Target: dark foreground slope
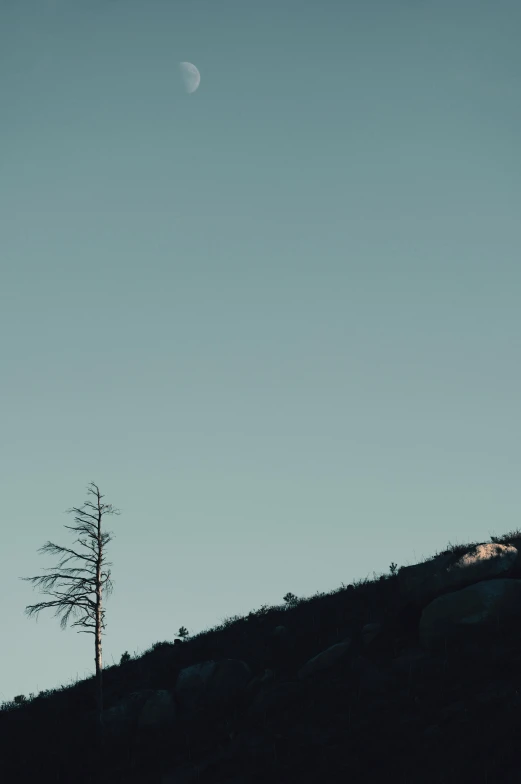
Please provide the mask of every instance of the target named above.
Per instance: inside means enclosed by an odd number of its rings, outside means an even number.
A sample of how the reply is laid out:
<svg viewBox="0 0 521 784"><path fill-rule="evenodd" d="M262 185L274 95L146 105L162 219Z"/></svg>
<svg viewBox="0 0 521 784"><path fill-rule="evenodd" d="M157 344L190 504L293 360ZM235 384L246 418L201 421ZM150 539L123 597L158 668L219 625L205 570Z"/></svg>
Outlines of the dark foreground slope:
<svg viewBox="0 0 521 784"><path fill-rule="evenodd" d="M176 644L160 643L144 655L105 670L105 748L96 748L94 729L94 678L86 679L59 691L5 707L0 713L0 780L7 782L192 784L253 784L398 782L402 784L521 784L521 532L516 531L487 543L454 546L424 563L392 570L393 574L277 608L268 607Z"/></svg>

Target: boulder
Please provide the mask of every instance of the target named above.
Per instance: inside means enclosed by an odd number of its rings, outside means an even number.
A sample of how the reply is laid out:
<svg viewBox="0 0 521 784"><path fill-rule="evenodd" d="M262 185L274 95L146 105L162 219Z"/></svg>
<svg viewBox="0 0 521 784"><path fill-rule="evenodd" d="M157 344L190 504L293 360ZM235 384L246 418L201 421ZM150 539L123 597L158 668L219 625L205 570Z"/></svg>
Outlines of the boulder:
<svg viewBox="0 0 521 784"><path fill-rule="evenodd" d="M135 727L140 713L145 703L151 698L154 693L154 689L145 689L136 691L119 700L117 704L103 711L103 722L106 733L108 737L113 738L121 737L125 735Z"/></svg>
<svg viewBox="0 0 521 784"><path fill-rule="evenodd" d="M372 622L370 623L366 623L363 627L361 633L364 646L368 646L382 630L382 624L379 622Z"/></svg>
<svg viewBox="0 0 521 784"><path fill-rule="evenodd" d="M351 637L330 647L318 654L303 665L298 672L297 676L299 680L304 680L312 676L316 673L322 670L331 668L344 658L351 647Z"/></svg>
<svg viewBox="0 0 521 784"><path fill-rule="evenodd" d="M176 713L174 698L170 691L161 689L155 691L148 697L141 710L138 721L139 728L155 728L163 726L171 726L175 723Z"/></svg>
<svg viewBox="0 0 521 784"><path fill-rule="evenodd" d="M303 683L296 681L285 681L283 682L275 683L259 692L246 712L247 717L253 719L265 718L279 713L292 704L302 695L307 688Z"/></svg>
<svg viewBox="0 0 521 784"><path fill-rule="evenodd" d="M357 675L359 690L359 694L376 695L386 691L397 683L397 678L394 672L376 664L364 656L360 655L351 660L351 671Z"/></svg>
<svg viewBox="0 0 521 784"><path fill-rule="evenodd" d="M291 656L295 641L293 636L286 626L279 625L273 628L266 641L266 652L265 661L268 666L278 670L286 668Z"/></svg>
<svg viewBox="0 0 521 784"><path fill-rule="evenodd" d="M222 707L231 702L243 691L251 679L251 670L245 662L234 659L224 659L216 662L211 660L192 665L181 670L176 681L175 694L177 706L184 714L192 714L198 709L209 705Z"/></svg>
<svg viewBox="0 0 521 784"><path fill-rule="evenodd" d="M417 604L422 604L441 594L459 589L480 581L507 576L515 567L519 558L517 547L494 543L486 543L473 546L465 554L443 553L424 563L403 567L397 572L400 595L408 597Z"/></svg>
<svg viewBox="0 0 521 784"><path fill-rule="evenodd" d="M482 637L489 636L512 621L521 617L521 580L511 579L494 579L476 583L460 590L445 594L436 598L425 607L421 615L419 626L419 636L421 645L429 651L438 651L448 641L464 641L477 636Z"/></svg>
<svg viewBox="0 0 521 784"><path fill-rule="evenodd" d="M282 625L277 625L273 630L271 634L272 639L275 640L280 641L281 644L290 644L292 640L292 636L286 626Z"/></svg>
<svg viewBox="0 0 521 784"><path fill-rule="evenodd" d="M208 683L214 672L216 664L214 660L200 662L184 668L179 673L176 681L175 690L175 697L178 708L183 712L191 712L197 708L202 701L203 696L206 692L208 687Z"/></svg>
<svg viewBox="0 0 521 784"><path fill-rule="evenodd" d="M250 700L254 698L259 691L272 683L274 678L273 670L269 668L265 668L263 672L253 677L247 685L245 691L245 697Z"/></svg>

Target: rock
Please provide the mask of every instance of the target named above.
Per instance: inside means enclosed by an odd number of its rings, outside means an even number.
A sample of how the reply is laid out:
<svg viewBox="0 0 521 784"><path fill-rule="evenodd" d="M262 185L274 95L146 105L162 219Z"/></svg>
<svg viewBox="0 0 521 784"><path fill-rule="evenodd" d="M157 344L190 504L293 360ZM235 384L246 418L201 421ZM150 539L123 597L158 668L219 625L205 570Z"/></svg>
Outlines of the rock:
<svg viewBox="0 0 521 784"><path fill-rule="evenodd" d="M448 567L455 562L456 558L453 553L443 553L425 562L402 567L398 570L397 577L399 589L399 593L402 599L408 599L417 603L421 603L424 599L433 589L433 584L439 579L438 575L445 573Z"/></svg>
<svg viewBox="0 0 521 784"><path fill-rule="evenodd" d="M106 733L110 737L121 737L129 733L136 724L139 715L144 705L147 701L154 693L154 689L144 689L132 693L118 701L117 704L103 711L103 721Z"/></svg>
<svg viewBox="0 0 521 784"><path fill-rule="evenodd" d="M418 647L416 648L412 648L401 651L399 656L392 660L391 665L394 671L401 673L406 673L420 669L425 662L430 660L429 653L422 648Z"/></svg>
<svg viewBox="0 0 521 784"><path fill-rule="evenodd" d="M358 675L358 679L360 692L369 695L376 695L386 691L390 687L396 684L397 680L393 673L386 672L384 668L379 666L372 662L364 656L357 656L351 663L351 670Z"/></svg>
<svg viewBox="0 0 521 784"><path fill-rule="evenodd" d="M217 662L211 660L192 665L181 670L176 681L175 692L177 706L186 714L193 714L198 708L211 705L223 707L231 702L244 690L251 679L251 670L245 662L233 659L224 659Z"/></svg>
<svg viewBox="0 0 521 784"><path fill-rule="evenodd" d="M214 672L215 668L215 661L210 660L191 665L181 670L178 675L175 687L175 693L176 703L179 709L184 712L192 712L198 706L206 692L208 683Z"/></svg>
<svg viewBox="0 0 521 784"><path fill-rule="evenodd" d="M362 634L362 639L364 646L368 645L372 642L382 629L382 624L378 622L374 622L372 623L368 623L363 626L361 634Z"/></svg>
<svg viewBox="0 0 521 784"><path fill-rule="evenodd" d="M156 690L145 702L139 716L138 725L140 727L154 728L164 726L171 726L175 723L176 715L175 703L172 693L167 690Z"/></svg>
<svg viewBox="0 0 521 784"><path fill-rule="evenodd" d="M269 685L273 682L274 675L273 670L269 668L265 668L264 672L257 675L247 684L245 691L245 696L247 700L252 700L261 689Z"/></svg>
<svg viewBox="0 0 521 784"><path fill-rule="evenodd" d="M246 712L247 716L252 719L265 718L281 711L296 701L305 691L305 685L297 681L286 681L274 684L258 693Z"/></svg>
<svg viewBox="0 0 521 784"><path fill-rule="evenodd" d="M518 550L514 546L491 543L477 544L460 556L450 553L441 554L424 563L400 568L398 575L399 591L402 596L408 596L417 603L423 603L447 591L459 589L476 582L507 575L515 566L518 560Z"/></svg>
<svg viewBox="0 0 521 784"><path fill-rule="evenodd" d="M274 627L266 640L265 657L265 663L270 667L278 671L287 668L294 645L295 641L293 636L286 626L282 625Z"/></svg>
<svg viewBox="0 0 521 784"><path fill-rule="evenodd" d="M244 661L233 659L224 659L217 662L216 666L208 687L208 697L212 703L224 703L234 699L239 693L243 691L251 679L252 675L250 668Z"/></svg>
<svg viewBox="0 0 521 784"><path fill-rule="evenodd" d="M277 625L273 630L271 634L272 638L279 641L283 643L289 644L292 640L292 636L288 629L283 625Z"/></svg>
<svg viewBox="0 0 521 784"><path fill-rule="evenodd" d="M352 640L350 638L331 646L314 657L301 667L297 675L300 680L304 680L312 676L316 673L322 670L331 668L344 658L351 646Z"/></svg>
<svg viewBox="0 0 521 784"><path fill-rule="evenodd" d="M488 634L515 619L519 619L521 612L521 580L509 579L494 579L476 583L466 588L439 596L425 607L420 618L419 630L420 642L427 650L438 650L445 644L445 640L458 641L469 637L471 633Z"/></svg>

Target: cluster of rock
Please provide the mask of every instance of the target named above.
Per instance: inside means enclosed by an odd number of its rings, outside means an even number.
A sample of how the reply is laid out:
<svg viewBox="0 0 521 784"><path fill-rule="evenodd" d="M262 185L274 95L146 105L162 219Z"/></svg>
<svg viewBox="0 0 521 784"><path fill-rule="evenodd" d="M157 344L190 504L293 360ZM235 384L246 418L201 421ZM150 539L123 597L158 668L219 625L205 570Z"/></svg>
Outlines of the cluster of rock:
<svg viewBox="0 0 521 784"><path fill-rule="evenodd" d="M425 563L401 568L395 577L402 603L416 623L416 643L385 662L378 659L379 651L397 618L372 618L363 626L360 646L350 635L321 651L305 662L289 677L269 667L254 676L247 662L231 658L196 662L180 670L174 689L142 689L124 697L104 711L104 724L109 738L132 737L159 731L177 733L180 727L205 714L228 718L228 743L162 773L161 784L188 784L199 779L207 768L234 758L257 758L272 754L276 743L264 730L270 716L281 715L306 695L318 699L309 686L328 673L342 672L344 678L355 678L362 694L378 708L384 709L383 694L401 696L410 672L432 665L438 655L452 645L482 646L499 634L505 634L521 620L521 580L518 548L510 544L485 543L470 547L464 555L445 553ZM425 738L431 738L441 733L444 719L456 707L446 706L424 729ZM293 638L287 626L276 626L271 633L280 650L291 649ZM483 682L481 691L473 695L477 702L498 699L494 684ZM332 729L329 738L319 742L335 744ZM319 743L317 728L312 742Z"/></svg>

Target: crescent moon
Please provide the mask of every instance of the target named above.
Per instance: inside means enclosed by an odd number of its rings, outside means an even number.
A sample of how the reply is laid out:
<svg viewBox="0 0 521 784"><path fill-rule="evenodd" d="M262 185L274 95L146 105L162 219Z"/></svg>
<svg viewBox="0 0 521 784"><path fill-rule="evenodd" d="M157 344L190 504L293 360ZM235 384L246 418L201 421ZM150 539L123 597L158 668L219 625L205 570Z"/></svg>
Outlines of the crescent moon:
<svg viewBox="0 0 521 784"><path fill-rule="evenodd" d="M196 91L200 83L200 74L196 66L189 62L181 62L180 65L181 76L187 93L192 93Z"/></svg>

